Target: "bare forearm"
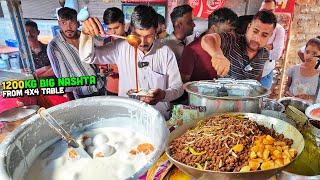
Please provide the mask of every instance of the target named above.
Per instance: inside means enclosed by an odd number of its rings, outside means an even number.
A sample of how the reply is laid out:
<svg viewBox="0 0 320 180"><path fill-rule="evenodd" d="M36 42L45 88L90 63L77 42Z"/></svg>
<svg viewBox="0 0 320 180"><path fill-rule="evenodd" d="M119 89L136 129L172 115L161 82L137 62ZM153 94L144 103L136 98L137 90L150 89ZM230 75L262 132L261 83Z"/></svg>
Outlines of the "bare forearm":
<svg viewBox="0 0 320 180"><path fill-rule="evenodd" d="M219 35L217 34L209 34L207 35L206 35L202 38L201 43L202 48L212 57L215 57L217 55L223 55L223 53L220 46L221 46L221 39Z"/></svg>

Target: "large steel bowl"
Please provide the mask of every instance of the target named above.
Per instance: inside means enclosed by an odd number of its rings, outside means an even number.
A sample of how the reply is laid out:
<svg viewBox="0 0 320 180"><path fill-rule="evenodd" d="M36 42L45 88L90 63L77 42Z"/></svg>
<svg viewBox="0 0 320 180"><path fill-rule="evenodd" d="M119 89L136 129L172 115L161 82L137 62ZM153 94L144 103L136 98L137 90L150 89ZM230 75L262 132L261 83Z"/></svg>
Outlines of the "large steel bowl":
<svg viewBox="0 0 320 180"><path fill-rule="evenodd" d="M283 97L278 100L278 102L284 105L286 109L288 105L290 105L298 109L302 112L306 112L304 111L308 108L307 107L311 105L310 103L302 99L294 97Z"/></svg>
<svg viewBox="0 0 320 180"><path fill-rule="evenodd" d="M83 130L87 127L117 127L130 128L144 136L149 138L156 150L147 164L132 176L134 180L140 175L148 170L148 169L160 156L163 152L167 141L169 132L166 126L164 118L159 112L151 106L141 102L127 98L102 96L104 97L94 97L81 99L61 104L48 109L47 110L53 117L62 122L61 126L70 132L75 133ZM48 126L48 124L38 115L34 115L11 133L0 145L0 180L7 180L11 179L18 180L22 180L30 167L34 161L43 151L62 138Z"/></svg>
<svg viewBox="0 0 320 180"><path fill-rule="evenodd" d="M242 81L219 82L217 79L213 81L199 81L189 82L184 85L184 88L188 93L189 104L196 106L206 106L206 115L210 115L214 113L233 112L243 112L260 113L262 108L262 98L268 96L270 92L259 84L255 84Z"/></svg>
<svg viewBox="0 0 320 180"><path fill-rule="evenodd" d="M200 170L177 161L171 157L171 154L169 150L169 146L174 138L180 137L183 134L189 129L195 126L197 122L191 122L193 123L185 124L172 132L171 132L168 143L166 149L166 153L170 161L181 170L187 174L195 178L203 180L216 179L221 179L225 180L230 179L251 179L249 180L255 179L259 180L263 179L267 179L280 172L287 167L290 163L282 167L269 170L263 170L251 172L225 172L205 170ZM258 114L250 113L227 113L230 114L239 114L244 115L259 124L269 128L273 127L276 132L283 134L287 138L293 139L293 143L292 147L296 149L298 153L296 157L292 162L300 155L304 147L304 139L301 133L293 126L286 122L279 119L274 118Z"/></svg>

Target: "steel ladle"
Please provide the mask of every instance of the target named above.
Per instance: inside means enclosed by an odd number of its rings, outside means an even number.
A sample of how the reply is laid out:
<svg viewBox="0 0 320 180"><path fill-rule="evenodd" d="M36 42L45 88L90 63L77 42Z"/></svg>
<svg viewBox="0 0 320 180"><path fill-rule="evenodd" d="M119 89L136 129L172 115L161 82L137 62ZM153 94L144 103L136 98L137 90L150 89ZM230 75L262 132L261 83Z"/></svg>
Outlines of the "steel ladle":
<svg viewBox="0 0 320 180"><path fill-rule="evenodd" d="M91 156L81 147L79 145L73 137L59 124L57 120L52 117L46 110L46 109L42 107L38 110L38 114L48 123L51 128L55 130L58 134L62 136L63 140L65 140L69 146L71 146L76 152L77 159L78 158L91 158Z"/></svg>

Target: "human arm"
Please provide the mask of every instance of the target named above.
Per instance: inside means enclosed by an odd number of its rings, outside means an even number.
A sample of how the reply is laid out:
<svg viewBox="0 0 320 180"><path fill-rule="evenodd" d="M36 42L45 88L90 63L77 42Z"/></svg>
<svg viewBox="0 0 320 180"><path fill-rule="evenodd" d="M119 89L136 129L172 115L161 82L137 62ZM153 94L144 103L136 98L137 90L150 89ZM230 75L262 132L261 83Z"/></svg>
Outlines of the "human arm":
<svg viewBox="0 0 320 180"><path fill-rule="evenodd" d="M285 87L284 95L288 97L292 97L293 96L289 89L292 83L292 77L288 77L287 83Z"/></svg>
<svg viewBox="0 0 320 180"><path fill-rule="evenodd" d="M298 55L302 62L304 62L304 58L305 46L301 47L298 51Z"/></svg>
<svg viewBox="0 0 320 180"><path fill-rule="evenodd" d="M201 45L204 50L210 55L212 59L211 58L212 67L216 70L218 75L224 77L222 76L226 76L229 72L230 68L230 61L225 57L221 48L221 38L219 34L213 33L215 34L209 34L204 36L201 41Z"/></svg>
<svg viewBox="0 0 320 180"><path fill-rule="evenodd" d="M279 60L282 55L285 43L285 32L284 28L280 25L276 27L275 38L272 44L272 47L270 51L270 59L273 60Z"/></svg>
<svg viewBox="0 0 320 180"><path fill-rule="evenodd" d="M39 77L47 77L54 76L54 73L52 68L50 67L52 66L45 66L36 70L36 76Z"/></svg>
<svg viewBox="0 0 320 180"><path fill-rule="evenodd" d="M119 41L115 41L115 43L109 43L104 46L99 47L95 47L94 44L94 37L97 36L104 36L104 32L102 26L100 22L97 18L89 18L89 19L85 21L83 25L83 29L80 36L79 49L79 56L81 60L81 61L92 64L115 64L117 59L119 59L119 51L121 51L119 46L120 40Z"/></svg>
<svg viewBox="0 0 320 180"><path fill-rule="evenodd" d="M183 83L189 82L192 75L194 69L194 65L196 58L197 60L195 53L193 49L188 46L184 48L184 50L180 59L179 66L179 68L181 76Z"/></svg>
<svg viewBox="0 0 320 180"><path fill-rule="evenodd" d="M290 88L292 84L293 69L294 68L289 68L287 74L288 78L285 88L284 95L290 97L294 96L293 95L290 91Z"/></svg>

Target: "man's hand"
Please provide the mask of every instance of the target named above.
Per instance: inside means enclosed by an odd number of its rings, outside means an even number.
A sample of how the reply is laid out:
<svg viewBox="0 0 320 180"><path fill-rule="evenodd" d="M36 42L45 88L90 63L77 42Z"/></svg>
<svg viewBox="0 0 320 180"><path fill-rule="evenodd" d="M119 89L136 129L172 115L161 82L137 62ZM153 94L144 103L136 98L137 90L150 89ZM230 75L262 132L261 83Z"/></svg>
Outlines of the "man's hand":
<svg viewBox="0 0 320 180"><path fill-rule="evenodd" d="M284 94L286 97L292 97L293 96L289 90L286 90Z"/></svg>
<svg viewBox="0 0 320 180"><path fill-rule="evenodd" d="M217 75L223 77L227 75L229 73L230 69L230 65L231 65L229 60L223 55L217 55L213 56L211 60L212 66L217 72Z"/></svg>
<svg viewBox="0 0 320 180"><path fill-rule="evenodd" d="M301 99L308 100L312 100L313 98L313 96L305 94L299 94L301 95L296 95L296 97Z"/></svg>
<svg viewBox="0 0 320 180"><path fill-rule="evenodd" d="M143 97L140 98L140 100L148 104L153 105L157 104L159 102L165 98L166 93L165 91L160 89L157 89L153 91L151 95Z"/></svg>
<svg viewBox="0 0 320 180"><path fill-rule="evenodd" d="M268 44L265 48L269 51L273 50L273 44Z"/></svg>
<svg viewBox="0 0 320 180"><path fill-rule="evenodd" d="M94 36L103 35L105 34L102 26L101 23L98 18L94 17L92 17L90 18L85 21L84 20L82 32L87 35Z"/></svg>

